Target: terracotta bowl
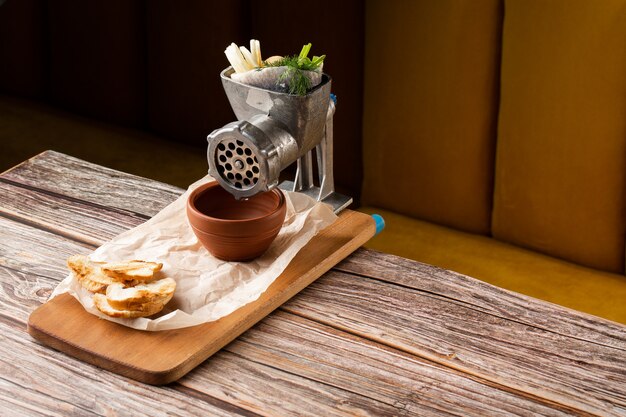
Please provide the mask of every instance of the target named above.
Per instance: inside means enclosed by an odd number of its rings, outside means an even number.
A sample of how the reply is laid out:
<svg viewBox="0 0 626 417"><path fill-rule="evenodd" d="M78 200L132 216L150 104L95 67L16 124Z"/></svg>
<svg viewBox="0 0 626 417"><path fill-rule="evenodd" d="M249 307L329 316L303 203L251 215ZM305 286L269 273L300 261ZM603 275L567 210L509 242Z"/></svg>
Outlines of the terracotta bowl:
<svg viewBox="0 0 626 417"><path fill-rule="evenodd" d="M261 255L268 249L280 230L284 221L286 213L286 206L284 194L277 189L254 196L246 200L237 200L216 182L201 185L190 194L187 203L187 215L192 229L204 247L215 257L227 261L244 261L251 260Z"/></svg>

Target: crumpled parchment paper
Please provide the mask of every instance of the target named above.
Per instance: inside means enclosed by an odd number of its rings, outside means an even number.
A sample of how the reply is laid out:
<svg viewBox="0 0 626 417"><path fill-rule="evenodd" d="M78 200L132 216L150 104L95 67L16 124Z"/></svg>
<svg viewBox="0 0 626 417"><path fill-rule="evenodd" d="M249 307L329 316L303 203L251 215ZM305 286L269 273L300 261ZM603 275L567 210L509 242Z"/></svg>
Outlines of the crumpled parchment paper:
<svg viewBox="0 0 626 417"><path fill-rule="evenodd" d="M200 185L214 180L209 175L191 185L185 193L149 220L138 226L119 235L93 252L89 257L95 261L116 261L138 259L163 263L162 276L176 279L177 286L173 299L167 304L162 312L152 318L122 319L106 316L97 309L92 300L92 294L81 286L71 273L54 289L51 298L67 292L74 296L90 314L137 329L153 331L183 328L216 320L257 299L285 269L301 248L317 233L335 221L337 217L329 206L300 193L285 192L287 207L286 219L279 234L266 253L253 261L242 263L222 261L213 257L199 242L188 224L186 213L186 201L191 191Z"/></svg>

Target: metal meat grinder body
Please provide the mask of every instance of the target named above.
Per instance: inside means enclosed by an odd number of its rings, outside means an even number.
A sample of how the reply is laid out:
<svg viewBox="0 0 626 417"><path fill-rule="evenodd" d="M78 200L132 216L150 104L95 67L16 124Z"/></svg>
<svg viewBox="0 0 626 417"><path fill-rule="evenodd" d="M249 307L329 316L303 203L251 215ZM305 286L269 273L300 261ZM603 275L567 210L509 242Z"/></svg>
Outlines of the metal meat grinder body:
<svg viewBox="0 0 626 417"><path fill-rule="evenodd" d="M233 81L229 76L235 71L230 67L221 73L221 80L231 106L238 120L212 132L208 137L207 157L209 165L209 174L237 199L246 198L279 186L281 189L305 193L317 200L330 204L337 213L352 203L352 198L335 192L333 172L333 119L335 103L331 96L331 78L323 73L322 82L305 96L300 96L266 90ZM297 160L296 180L279 183L280 172ZM316 151L319 187L314 182L312 149Z"/></svg>

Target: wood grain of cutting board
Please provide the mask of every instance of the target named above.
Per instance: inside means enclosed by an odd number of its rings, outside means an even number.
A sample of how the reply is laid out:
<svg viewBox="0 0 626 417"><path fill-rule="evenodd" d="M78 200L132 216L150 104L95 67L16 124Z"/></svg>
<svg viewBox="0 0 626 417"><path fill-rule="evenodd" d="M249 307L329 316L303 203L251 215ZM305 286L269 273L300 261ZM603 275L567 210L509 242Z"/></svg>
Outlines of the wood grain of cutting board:
<svg viewBox="0 0 626 417"><path fill-rule="evenodd" d="M137 330L99 318L85 311L80 303L69 294L62 294L40 306L29 316L28 331L33 337L55 349L105 369L149 384L158 385L169 383L180 378L314 281L371 238L375 233L375 223L371 216L350 210L344 210L336 221L318 234L300 251L287 268L259 298L217 321L182 329L153 332Z"/></svg>

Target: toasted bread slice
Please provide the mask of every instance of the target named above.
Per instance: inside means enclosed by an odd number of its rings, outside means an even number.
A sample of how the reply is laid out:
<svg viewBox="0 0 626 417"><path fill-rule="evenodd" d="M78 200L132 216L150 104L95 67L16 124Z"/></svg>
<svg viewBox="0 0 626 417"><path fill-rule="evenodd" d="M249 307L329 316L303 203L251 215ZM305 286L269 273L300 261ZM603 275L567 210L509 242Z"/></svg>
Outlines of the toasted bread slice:
<svg viewBox="0 0 626 417"><path fill-rule="evenodd" d="M162 269L163 263L149 262L137 260L130 260L132 261L116 262L110 262L99 265L103 272L103 273L119 281L137 280L138 281L148 281L154 278L155 274Z"/></svg>
<svg viewBox="0 0 626 417"><path fill-rule="evenodd" d="M105 291L107 286L114 283L121 282L126 286L132 286L136 285L141 281L127 276L118 276L118 278L104 273L102 267L108 263L91 261L88 257L81 255L74 255L67 259L67 265L74 273L81 285L90 291L102 293ZM145 281L144 277L141 282Z"/></svg>
<svg viewBox="0 0 626 417"><path fill-rule="evenodd" d="M70 269L77 275L84 276L88 275L93 269L91 263L87 257L82 255L72 255L67 260L67 264Z"/></svg>
<svg viewBox="0 0 626 417"><path fill-rule="evenodd" d="M94 294L93 299L95 306L103 313L111 317L120 318L134 318L150 316L159 312L164 308L164 304L160 302L141 304L139 309L133 310L116 309L110 305L105 295L101 294Z"/></svg>
<svg viewBox="0 0 626 417"><path fill-rule="evenodd" d="M67 263L68 267L70 268L81 285L88 290L93 292L100 293L104 292L109 284L116 282L113 279L103 274L98 267L91 262L86 256L79 255L75 255L68 258Z"/></svg>
<svg viewBox="0 0 626 417"><path fill-rule="evenodd" d="M135 310L140 309L142 305L150 303L162 303L163 305L170 301L176 288L176 282L171 278L165 278L145 284L140 284L130 288L125 288L122 284L118 283L109 285L106 291L106 297L108 302L113 308L123 310Z"/></svg>

